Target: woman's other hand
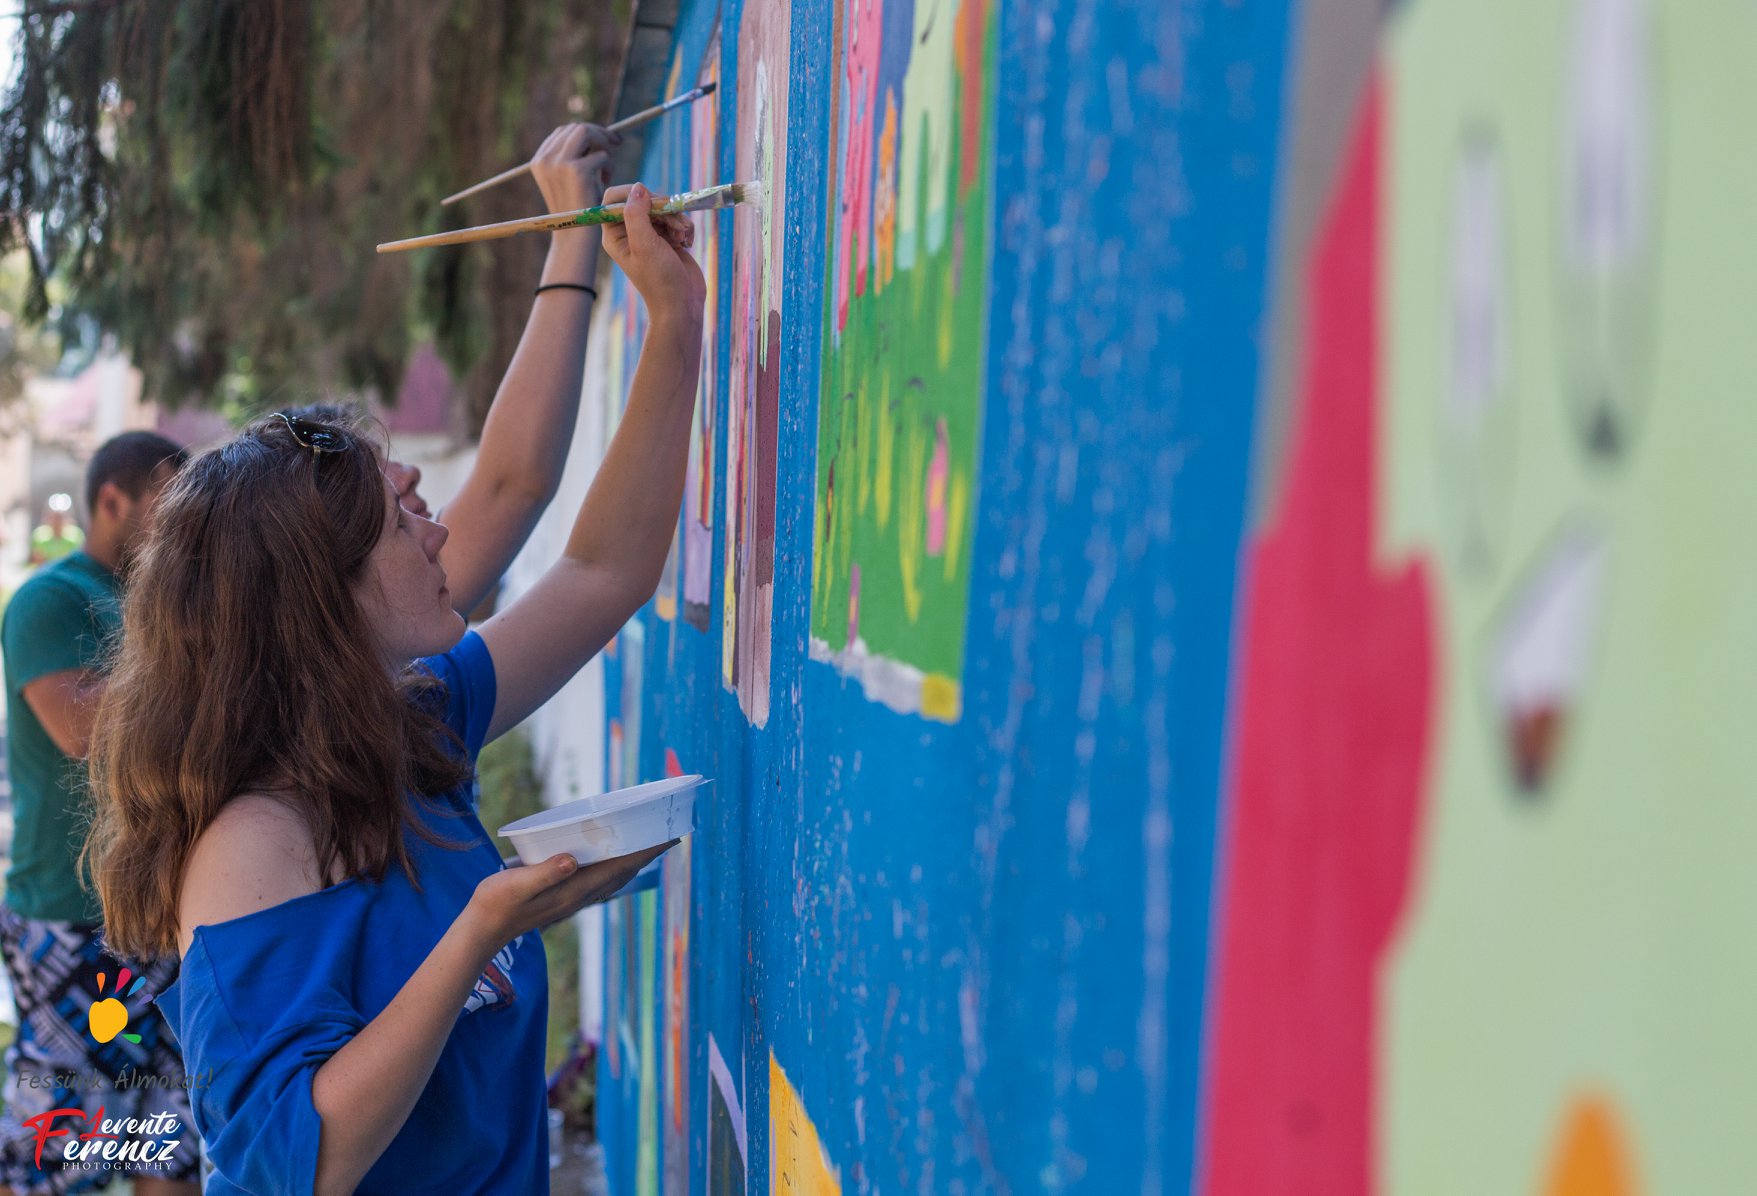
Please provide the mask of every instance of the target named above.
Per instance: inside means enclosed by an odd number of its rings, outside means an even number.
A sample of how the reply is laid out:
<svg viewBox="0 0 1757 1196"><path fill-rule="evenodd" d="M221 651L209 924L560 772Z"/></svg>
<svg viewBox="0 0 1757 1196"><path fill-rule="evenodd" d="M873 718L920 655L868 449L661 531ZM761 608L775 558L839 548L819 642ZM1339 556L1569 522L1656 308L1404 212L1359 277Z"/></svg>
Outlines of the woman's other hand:
<svg viewBox="0 0 1757 1196"><path fill-rule="evenodd" d="M627 188L622 222L605 225L603 245L641 295L654 319L681 315L699 323L705 299L705 280L692 255L694 225L686 214L654 217L650 210L657 200L643 184L637 183ZM620 187L605 196L607 202L617 202Z"/></svg>
<svg viewBox="0 0 1757 1196"><path fill-rule="evenodd" d="M646 850L581 866L566 852L538 864L506 868L480 882L459 920L470 919L489 955L524 933L544 927L617 893L647 864L674 845L675 841Z"/></svg>
<svg viewBox="0 0 1757 1196"><path fill-rule="evenodd" d="M594 124L576 123L559 127L548 136L532 159L532 175L550 212L572 211L601 204L609 178L609 154L622 140L621 135Z"/></svg>

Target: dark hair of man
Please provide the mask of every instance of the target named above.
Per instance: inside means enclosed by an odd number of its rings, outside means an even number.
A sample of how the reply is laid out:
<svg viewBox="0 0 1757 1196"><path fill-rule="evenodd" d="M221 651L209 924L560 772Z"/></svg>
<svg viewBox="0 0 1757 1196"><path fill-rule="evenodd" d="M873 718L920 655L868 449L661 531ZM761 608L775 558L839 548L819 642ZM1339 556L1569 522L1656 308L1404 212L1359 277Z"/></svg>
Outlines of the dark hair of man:
<svg viewBox="0 0 1757 1196"><path fill-rule="evenodd" d="M131 431L112 437L100 446L88 464L85 483L86 510L95 511L99 491L106 482L114 483L132 499L139 499L161 466L170 465L173 472L179 471L188 461L188 451L160 434L148 431Z"/></svg>

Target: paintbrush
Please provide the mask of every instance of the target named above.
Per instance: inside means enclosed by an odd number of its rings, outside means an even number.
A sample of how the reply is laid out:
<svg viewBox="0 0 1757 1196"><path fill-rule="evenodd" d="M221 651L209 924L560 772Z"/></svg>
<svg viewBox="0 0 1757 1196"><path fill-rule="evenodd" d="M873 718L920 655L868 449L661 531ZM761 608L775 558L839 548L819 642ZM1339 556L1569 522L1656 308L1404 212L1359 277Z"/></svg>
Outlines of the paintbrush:
<svg viewBox="0 0 1757 1196"><path fill-rule="evenodd" d="M529 232L556 231L567 228L600 225L622 221L625 204L617 203L455 230L378 244L377 253L385 253L502 238ZM673 196L651 207L652 215L663 215L728 208L739 204L762 203L763 185L757 182L724 184Z"/></svg>
<svg viewBox="0 0 1757 1196"><path fill-rule="evenodd" d="M642 125L675 108L692 103L716 91L717 83L708 83L607 126L607 131L619 133ZM533 165L528 162L484 180L442 199L440 203L444 206L528 173Z"/></svg>

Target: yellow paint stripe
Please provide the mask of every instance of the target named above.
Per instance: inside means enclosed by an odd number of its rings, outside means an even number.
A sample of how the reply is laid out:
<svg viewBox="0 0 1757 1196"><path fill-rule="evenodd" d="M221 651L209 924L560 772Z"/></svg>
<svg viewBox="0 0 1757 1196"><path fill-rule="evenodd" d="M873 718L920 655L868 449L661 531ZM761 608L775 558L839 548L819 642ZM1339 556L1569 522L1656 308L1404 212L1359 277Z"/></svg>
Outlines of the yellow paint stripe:
<svg viewBox="0 0 1757 1196"><path fill-rule="evenodd" d="M771 1196L840 1196L841 1186L835 1170L828 1162L816 1129L803 1107L803 1103L771 1051L769 1088L770 1124Z"/></svg>

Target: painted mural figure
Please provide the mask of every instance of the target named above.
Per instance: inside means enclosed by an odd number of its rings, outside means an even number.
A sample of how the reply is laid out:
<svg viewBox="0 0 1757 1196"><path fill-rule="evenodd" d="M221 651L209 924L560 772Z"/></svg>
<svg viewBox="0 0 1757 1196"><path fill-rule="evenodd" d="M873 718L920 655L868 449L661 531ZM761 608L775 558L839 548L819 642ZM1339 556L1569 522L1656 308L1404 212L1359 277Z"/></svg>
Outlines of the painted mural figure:
<svg viewBox="0 0 1757 1196"><path fill-rule="evenodd" d="M767 723L774 574L775 492L778 406L781 368L781 314L785 232L788 64L790 48L788 6L778 0L760 0L745 7L739 34L740 71L736 156L738 178L762 183L767 202L739 208L734 217L731 368L729 377L726 560L723 620L723 677L753 726Z"/></svg>
<svg viewBox="0 0 1757 1196"><path fill-rule="evenodd" d="M1407 895L1432 729L1430 699L1434 669L1431 565L1423 559L1381 564L1374 550L1377 525L1370 480L1382 431L1373 361L1380 308L1376 291L1384 89L1376 80L1362 103L1328 219L1311 257L1313 329L1293 420L1294 437L1280 509L1251 546L1244 590L1236 749L1218 907L1201 1183L1204 1196L1251 1196L1264 1192L1370 1193L1378 1084L1374 1063L1378 968Z"/></svg>
<svg viewBox="0 0 1757 1196"><path fill-rule="evenodd" d="M707 630L711 600L711 577L718 386L719 215L705 214L696 217L698 258L703 268L707 293L703 322L704 360L711 364L702 371L691 443L691 460L686 485L683 540L684 617L700 630ZM700 102L700 107L690 111L686 178L693 180L712 177L717 173L719 157L719 103L717 94ZM717 31L706 50L698 85L719 84L719 39Z"/></svg>
<svg viewBox="0 0 1757 1196"><path fill-rule="evenodd" d="M1251 550L1241 634L1237 738L1210 1012L1204 1191L1599 1194L1739 1190L1752 1167L1742 1135L1699 1131L1751 1072L1745 979L1718 981L1751 891L1728 834L1750 840L1749 735L1725 711L1751 708L1751 577L1711 532L1752 508L1738 431L1749 426L1752 344L1721 321L1757 265L1757 242L1711 217L1721 196L1750 193L1757 156L1721 120L1757 27L1749 6L1650 5L1642 0L1575 0L1549 5L1432 0L1404 5L1372 78L1309 282L1318 320L1282 505ZM1295 744L1348 744L1345 786Z"/></svg>
<svg viewBox="0 0 1757 1196"><path fill-rule="evenodd" d="M719 213L694 213L691 217L695 227L697 258L703 271L707 296L703 313L703 363L691 433L681 525L667 560L654 608L661 621L676 619L680 604L684 620L699 631L707 631L710 621L716 429L719 380L718 339ZM717 91L668 116L661 125L656 147L667 185L676 192L692 188L697 180L717 177L720 109ZM664 93L670 99L689 87L719 86L719 42L717 29L701 59L700 69L692 84L683 83L683 59L675 56Z"/></svg>
<svg viewBox="0 0 1757 1196"><path fill-rule="evenodd" d="M900 712L950 722L960 717L963 632L970 575L968 548L974 513L985 327L982 297L989 250L987 203L991 7L982 0L926 4L892 0L848 0L836 8L823 378L819 405L811 653L860 683L868 697Z"/></svg>

